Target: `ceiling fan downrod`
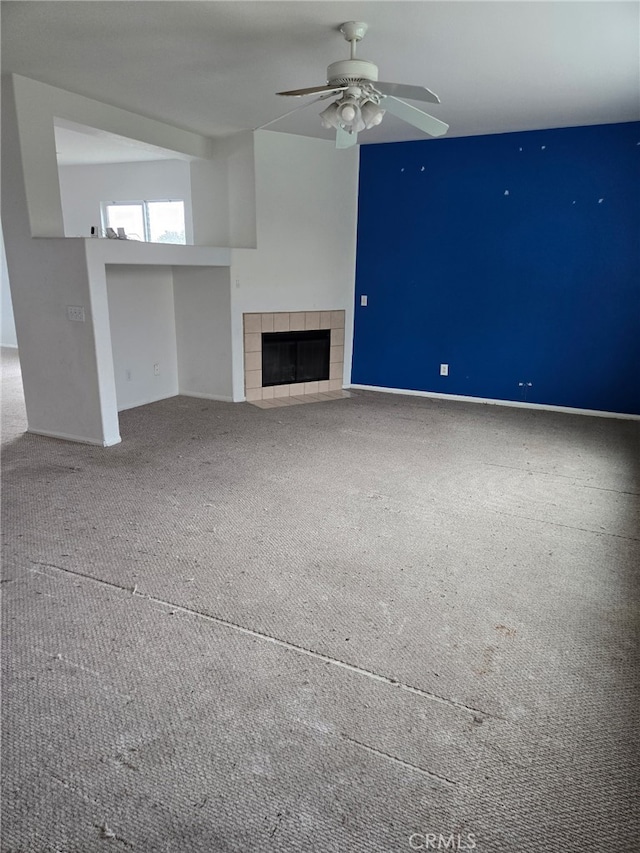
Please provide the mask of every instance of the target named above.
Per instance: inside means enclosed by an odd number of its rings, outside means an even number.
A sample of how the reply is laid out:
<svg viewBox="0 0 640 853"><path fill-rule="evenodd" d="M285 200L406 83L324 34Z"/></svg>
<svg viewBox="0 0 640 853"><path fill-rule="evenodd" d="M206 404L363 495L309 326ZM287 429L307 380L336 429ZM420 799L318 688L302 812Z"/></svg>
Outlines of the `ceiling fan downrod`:
<svg viewBox="0 0 640 853"><path fill-rule="evenodd" d="M357 42L363 39L367 31L368 27L367 23L351 21L352 22L346 22L340 27L340 31L343 35L346 41L350 42L350 59L356 59L356 48Z"/></svg>

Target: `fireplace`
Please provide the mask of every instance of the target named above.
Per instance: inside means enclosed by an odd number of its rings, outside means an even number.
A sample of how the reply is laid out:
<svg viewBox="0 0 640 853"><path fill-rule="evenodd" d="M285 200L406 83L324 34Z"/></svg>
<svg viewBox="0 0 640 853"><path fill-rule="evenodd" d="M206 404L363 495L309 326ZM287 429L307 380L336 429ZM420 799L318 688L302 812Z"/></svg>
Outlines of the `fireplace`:
<svg viewBox="0 0 640 853"><path fill-rule="evenodd" d="M330 371L330 329L297 331L262 333L262 387L296 383L328 380Z"/></svg>
<svg viewBox="0 0 640 853"><path fill-rule="evenodd" d="M291 396L296 397L341 391L343 387L345 318L344 309L331 311L252 313L243 314L245 386L246 400L251 402Z"/></svg>

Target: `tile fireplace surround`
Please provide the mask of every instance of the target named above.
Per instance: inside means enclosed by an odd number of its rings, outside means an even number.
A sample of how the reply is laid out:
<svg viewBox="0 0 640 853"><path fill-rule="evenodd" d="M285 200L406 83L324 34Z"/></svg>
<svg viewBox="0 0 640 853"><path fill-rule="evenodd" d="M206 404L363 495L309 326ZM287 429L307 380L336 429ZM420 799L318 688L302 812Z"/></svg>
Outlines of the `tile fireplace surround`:
<svg viewBox="0 0 640 853"><path fill-rule="evenodd" d="M244 368L246 401L251 402L286 397L342 390L343 384L345 310L330 311L257 313L247 313L243 314L244 326ZM280 332L330 329L330 376L328 380L262 387L262 332Z"/></svg>

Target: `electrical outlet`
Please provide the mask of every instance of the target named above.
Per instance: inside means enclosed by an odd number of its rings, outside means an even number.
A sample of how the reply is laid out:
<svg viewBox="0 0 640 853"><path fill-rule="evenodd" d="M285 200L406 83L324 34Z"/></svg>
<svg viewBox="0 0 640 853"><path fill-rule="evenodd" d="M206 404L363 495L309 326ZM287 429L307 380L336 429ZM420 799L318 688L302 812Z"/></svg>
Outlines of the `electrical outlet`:
<svg viewBox="0 0 640 853"><path fill-rule="evenodd" d="M368 299L367 295L361 295L361 301L360 303L362 307L367 307L368 303Z"/></svg>
<svg viewBox="0 0 640 853"><path fill-rule="evenodd" d="M159 376L160 374L160 367L159 363L154 363L154 367L153 365L154 370L154 374L155 376Z"/></svg>
<svg viewBox="0 0 640 853"><path fill-rule="evenodd" d="M448 376L449 374L449 365L445 363L441 363L440 366L440 376Z"/></svg>
<svg viewBox="0 0 640 853"><path fill-rule="evenodd" d="M67 306L66 310L67 314L67 319L71 321L81 322L85 322L85 311L83 306Z"/></svg>

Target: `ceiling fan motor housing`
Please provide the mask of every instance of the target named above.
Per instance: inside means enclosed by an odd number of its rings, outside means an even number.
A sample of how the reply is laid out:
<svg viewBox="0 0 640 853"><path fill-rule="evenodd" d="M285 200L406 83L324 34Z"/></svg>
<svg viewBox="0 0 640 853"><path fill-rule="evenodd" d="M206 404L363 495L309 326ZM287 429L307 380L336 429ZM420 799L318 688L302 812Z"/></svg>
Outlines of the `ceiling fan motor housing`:
<svg viewBox="0 0 640 853"><path fill-rule="evenodd" d="M348 59L334 62L327 67L327 80L329 85L336 86L347 86L356 85L361 81L374 82L378 81L378 67L372 62L362 59Z"/></svg>

